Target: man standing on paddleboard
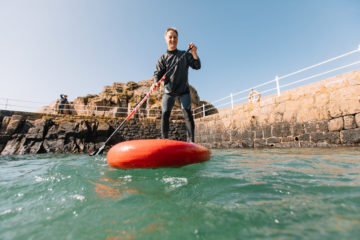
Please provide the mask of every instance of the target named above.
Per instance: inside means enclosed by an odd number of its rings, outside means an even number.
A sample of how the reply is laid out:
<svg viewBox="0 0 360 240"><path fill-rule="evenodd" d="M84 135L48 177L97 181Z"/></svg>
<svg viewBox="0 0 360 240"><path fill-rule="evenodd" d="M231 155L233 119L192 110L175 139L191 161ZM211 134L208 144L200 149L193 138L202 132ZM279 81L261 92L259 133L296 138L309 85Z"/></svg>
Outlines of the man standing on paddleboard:
<svg viewBox="0 0 360 240"><path fill-rule="evenodd" d="M176 100L180 101L181 109L183 113L190 142L194 142L194 134L195 126L193 116L191 110L191 99L188 78L188 71L189 67L197 70L201 68L200 60L197 54L197 48L194 43L190 43L188 47L191 50L187 53L177 49L178 37L178 32L176 28L168 28L165 33L165 40L168 46L167 52L161 56L158 60L154 74L154 83L158 82L167 71L169 69L174 66L173 70L169 73L167 75L164 81L165 89L162 101L161 132L162 138L167 139L169 130L169 120L172 109ZM183 54L187 54L182 59L180 58Z"/></svg>

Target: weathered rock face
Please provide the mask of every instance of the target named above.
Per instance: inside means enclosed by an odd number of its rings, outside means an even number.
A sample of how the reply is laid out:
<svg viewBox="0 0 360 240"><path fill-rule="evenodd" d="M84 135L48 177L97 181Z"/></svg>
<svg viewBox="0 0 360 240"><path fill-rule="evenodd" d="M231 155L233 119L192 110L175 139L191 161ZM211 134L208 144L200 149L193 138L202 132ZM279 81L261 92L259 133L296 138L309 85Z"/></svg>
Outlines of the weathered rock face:
<svg viewBox="0 0 360 240"><path fill-rule="evenodd" d="M197 133L195 141L211 148L246 147L321 147L344 146L360 146L360 71L356 70L320 81L282 92L280 98L276 95L265 97L258 102L238 105L233 109L221 109L219 113L196 120Z"/></svg>
<svg viewBox="0 0 360 240"><path fill-rule="evenodd" d="M27 116L14 115L10 117L6 116L0 118L0 155L21 154L54 153L68 153L91 152L100 147L104 143L119 124L119 119L87 118L89 119L78 118L44 117L34 120L25 118ZM107 147L124 140L143 139L151 139L160 137L160 121L156 119L131 119L121 131L111 139ZM183 121L172 121L170 127L170 134L171 139L186 141L187 137L186 129Z"/></svg>
<svg viewBox="0 0 360 240"><path fill-rule="evenodd" d="M103 91L97 95L88 95L84 97L78 97L65 108L65 113L75 115L89 116L106 117L126 117L137 104L145 97L153 83L153 79L137 82L120 83L116 82L111 86L105 86ZM136 113L133 117L151 117L160 118L161 108L161 101L164 89L162 86L159 90L154 91L147 100ZM190 87L192 102L192 109L196 109L204 104L209 106L206 108L212 108L212 110L205 113L208 115L218 112L214 107L205 101L201 101L195 89L191 85ZM48 113L57 113L56 109L58 109L59 100L56 100L49 105L41 108L37 112ZM182 117L182 113L173 114L173 119L178 119ZM174 109L174 112L179 111L180 107L176 102ZM196 113L203 110L199 109L195 111L195 117L200 117L201 115Z"/></svg>

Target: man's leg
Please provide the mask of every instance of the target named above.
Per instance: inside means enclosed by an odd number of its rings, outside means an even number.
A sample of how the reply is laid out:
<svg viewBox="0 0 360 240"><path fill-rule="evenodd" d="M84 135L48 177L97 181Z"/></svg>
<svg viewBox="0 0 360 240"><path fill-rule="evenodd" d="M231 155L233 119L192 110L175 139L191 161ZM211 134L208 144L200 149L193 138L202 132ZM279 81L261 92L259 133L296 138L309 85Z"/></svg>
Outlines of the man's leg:
<svg viewBox="0 0 360 240"><path fill-rule="evenodd" d="M162 107L161 126L161 137L164 139L168 139L169 125L169 120L171 112L172 109L174 105L175 97L173 97L167 94L164 94L162 100Z"/></svg>
<svg viewBox="0 0 360 240"><path fill-rule="evenodd" d="M194 138L195 134L194 132L195 130L195 126L193 117L191 109L191 97L190 93L186 93L188 94L185 94L180 97L181 107L184 117L189 139L190 142L194 142Z"/></svg>

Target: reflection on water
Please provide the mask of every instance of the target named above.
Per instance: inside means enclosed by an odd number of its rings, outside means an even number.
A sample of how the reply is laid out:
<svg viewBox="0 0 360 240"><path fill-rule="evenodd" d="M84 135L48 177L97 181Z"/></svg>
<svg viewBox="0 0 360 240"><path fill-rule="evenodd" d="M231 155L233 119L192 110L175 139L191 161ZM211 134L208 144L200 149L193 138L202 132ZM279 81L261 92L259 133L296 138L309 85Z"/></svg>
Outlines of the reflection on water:
<svg viewBox="0 0 360 240"><path fill-rule="evenodd" d="M105 198L122 199L122 197L124 193L131 194L137 194L138 192L137 190L133 189L121 189L109 186L103 185L105 184L96 183L90 180L88 181L94 185L95 185L94 190L98 198Z"/></svg>
<svg viewBox="0 0 360 240"><path fill-rule="evenodd" d="M104 158L100 158L71 154L53 154L0 157L0 239L255 239L357 239L360 234L359 226L360 222L360 161L358 148L314 149L213 150L211 161L204 163L178 168L118 170L108 166Z"/></svg>

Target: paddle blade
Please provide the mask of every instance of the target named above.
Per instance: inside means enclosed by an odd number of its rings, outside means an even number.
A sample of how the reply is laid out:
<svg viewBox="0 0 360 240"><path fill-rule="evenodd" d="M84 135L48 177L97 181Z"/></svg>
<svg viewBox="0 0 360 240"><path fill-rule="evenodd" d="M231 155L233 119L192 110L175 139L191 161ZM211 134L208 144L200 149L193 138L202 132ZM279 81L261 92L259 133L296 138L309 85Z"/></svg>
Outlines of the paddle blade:
<svg viewBox="0 0 360 240"><path fill-rule="evenodd" d="M92 156L99 155L103 153L105 146L104 144L103 146L98 149L98 150L93 152L90 154L88 155Z"/></svg>

